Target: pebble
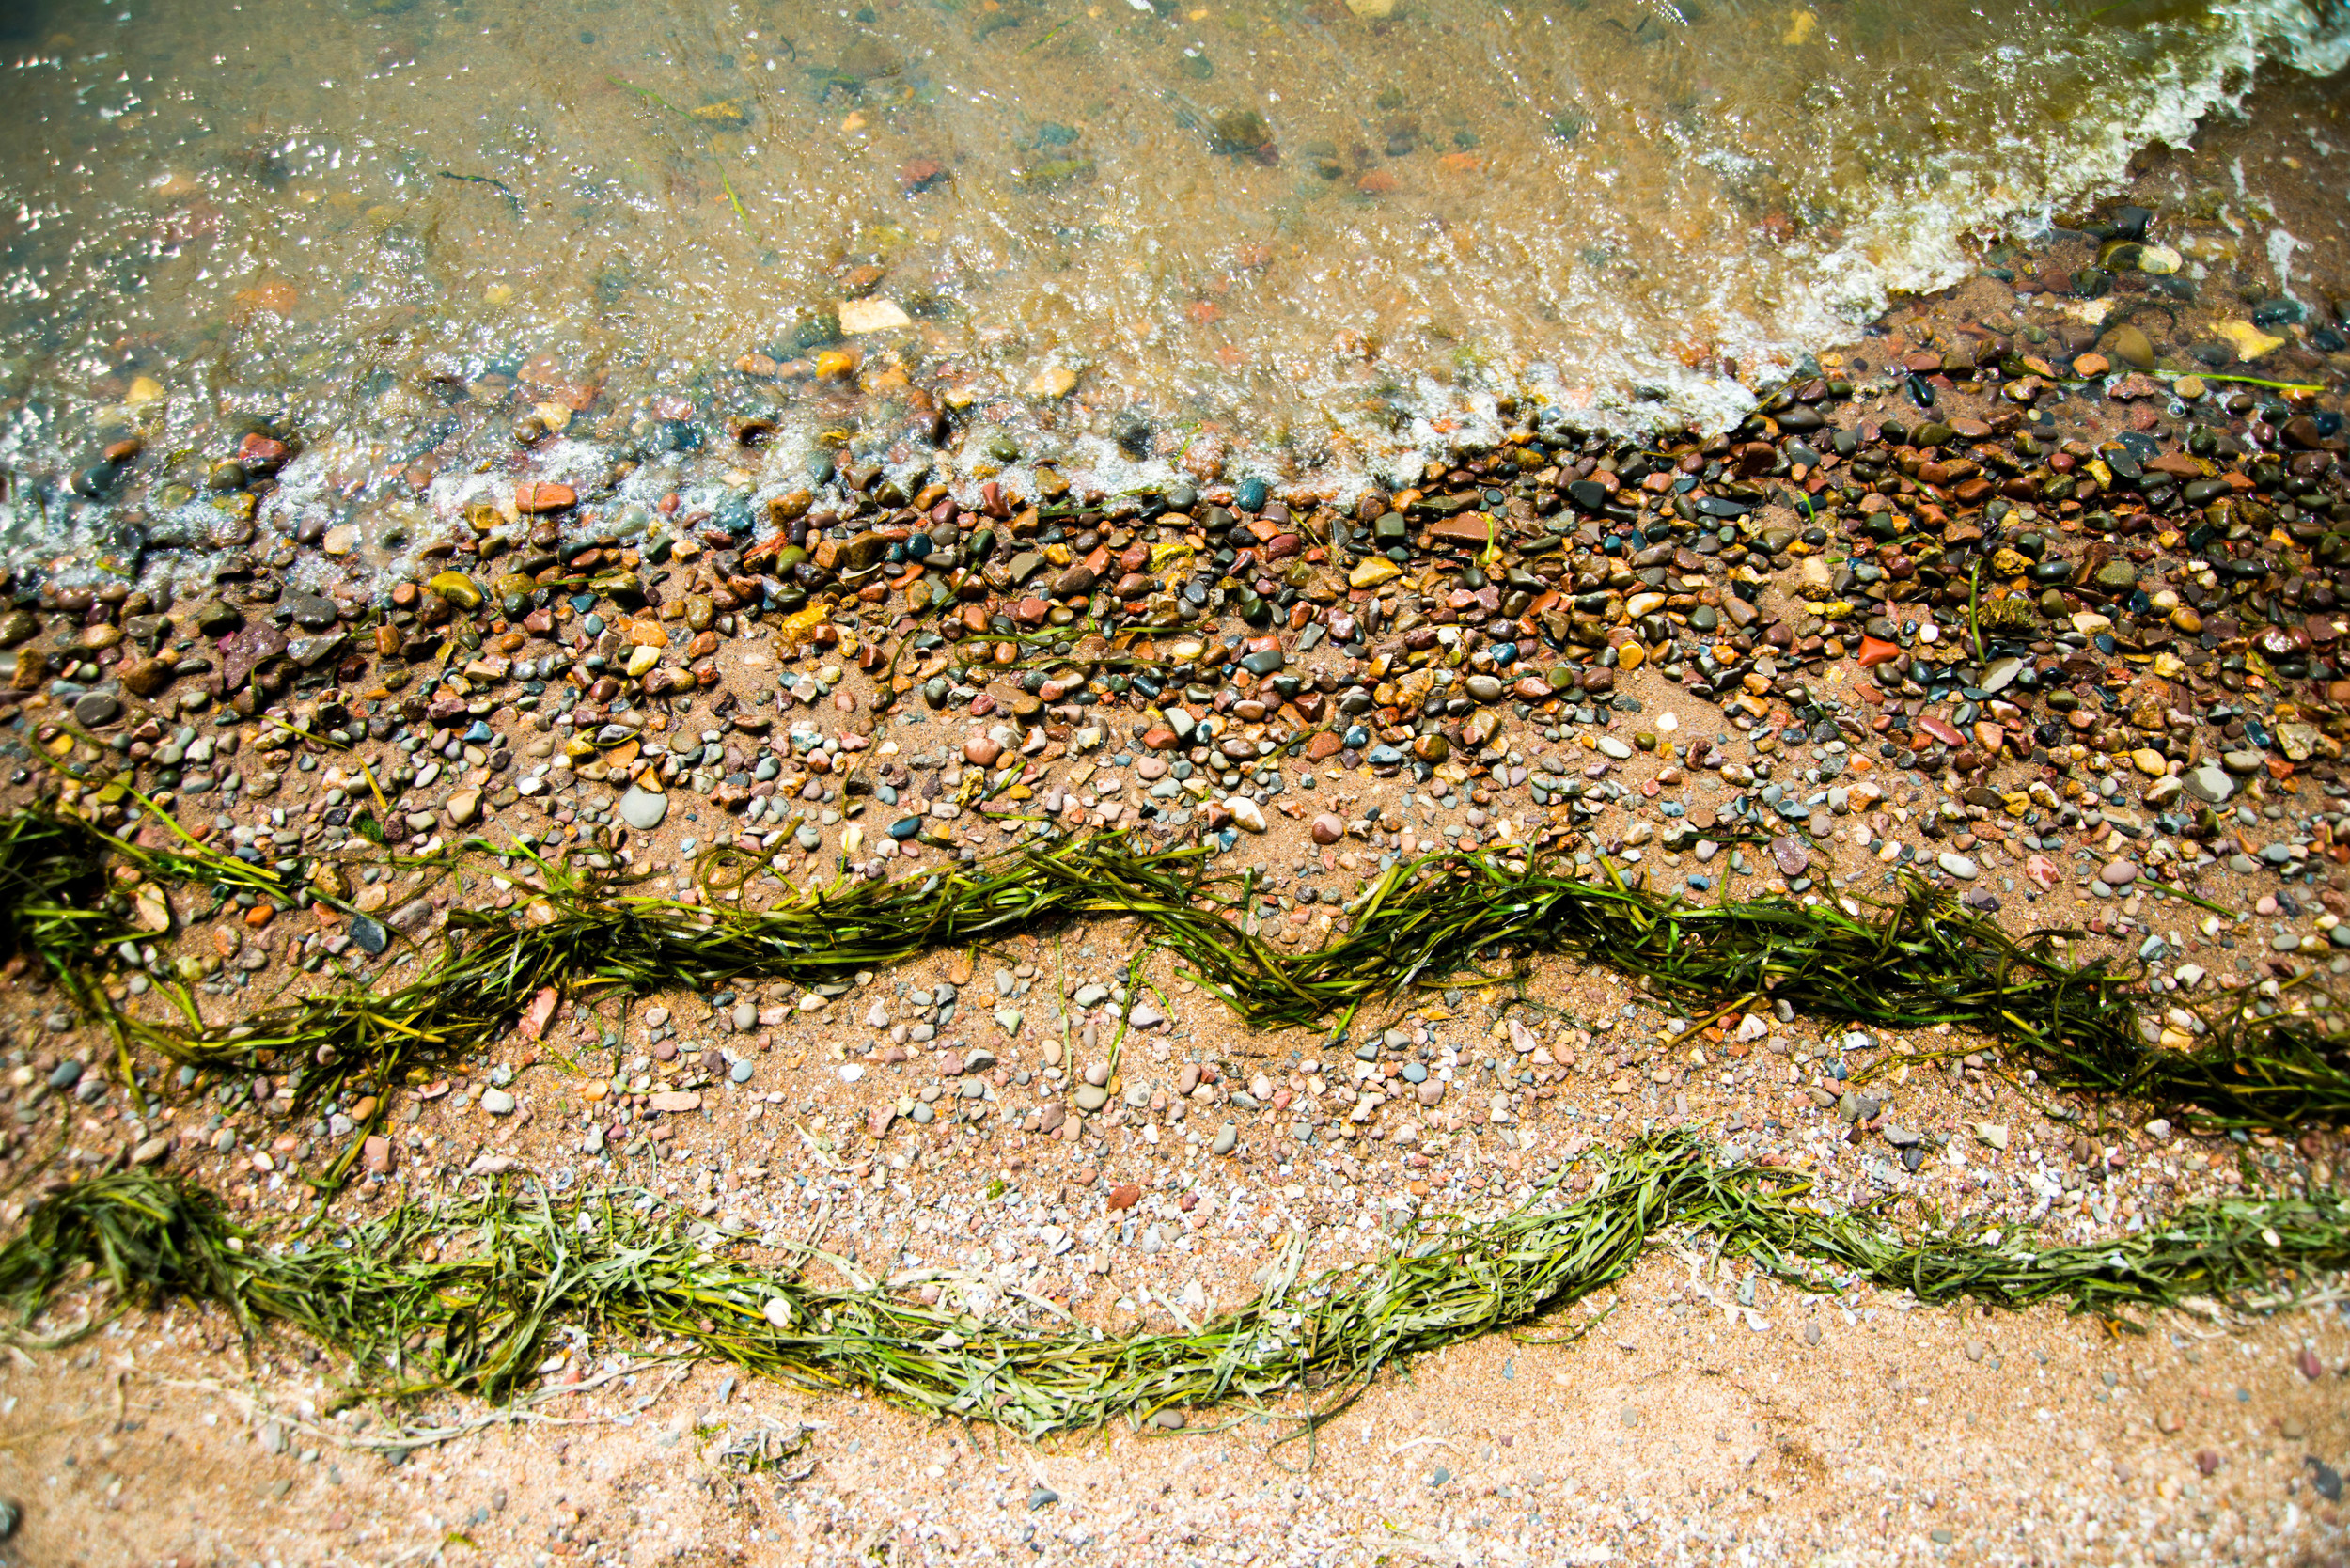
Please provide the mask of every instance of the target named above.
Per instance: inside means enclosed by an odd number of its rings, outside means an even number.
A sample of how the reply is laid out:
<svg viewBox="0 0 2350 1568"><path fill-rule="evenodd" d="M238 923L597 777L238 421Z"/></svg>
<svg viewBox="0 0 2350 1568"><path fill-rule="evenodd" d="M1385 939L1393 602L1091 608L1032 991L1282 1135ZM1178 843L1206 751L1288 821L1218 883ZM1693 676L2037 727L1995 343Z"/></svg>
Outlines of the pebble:
<svg viewBox="0 0 2350 1568"><path fill-rule="evenodd" d="M650 792L632 784L622 796L617 808L617 813L629 827L641 831L650 831L660 826L666 818L669 808L668 794Z"/></svg>
<svg viewBox="0 0 2350 1568"><path fill-rule="evenodd" d="M1967 856L1951 851L1943 851L1937 856L1937 864L1944 872L1956 879L1964 881L1973 880L1979 873L1979 868L1976 862Z"/></svg>
<svg viewBox="0 0 2350 1568"><path fill-rule="evenodd" d="M506 1090L495 1089L488 1089L483 1091L480 1098L481 1108L488 1114L494 1116L503 1116L510 1114L516 1109L517 1104L514 1096Z"/></svg>

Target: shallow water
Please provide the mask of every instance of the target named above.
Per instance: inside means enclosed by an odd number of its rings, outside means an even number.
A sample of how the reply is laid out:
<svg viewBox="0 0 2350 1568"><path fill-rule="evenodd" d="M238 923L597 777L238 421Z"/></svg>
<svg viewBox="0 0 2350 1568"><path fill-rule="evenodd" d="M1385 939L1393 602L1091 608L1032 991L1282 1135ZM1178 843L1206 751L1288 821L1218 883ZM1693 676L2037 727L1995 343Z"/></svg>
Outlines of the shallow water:
<svg viewBox="0 0 2350 1568"><path fill-rule="evenodd" d="M269 417L298 439L277 510L376 541L463 497L468 468L511 458L515 417L567 425L537 467L590 480L617 447L686 447L733 415L779 422L763 449L728 455L737 490L789 487L826 445L908 469L1051 456L1120 483L1176 471L1328 480L1414 475L1426 453L1495 424L1496 398L1559 403L1581 423L1727 422L1758 383L1906 290L1963 276L1962 233L2031 216L2112 176L2151 137L2180 137L2265 54L2331 70L2350 52L2350 21L2294 0L1978 7L1940 0L1236 1L926 0L843 8L711 0L319 0L20 7L0 41L10 90L0 145L0 432L17 553L71 539L100 552L128 491L92 507L63 485L109 438L143 433L142 515L166 515L237 415ZM964 434L939 459L897 376L945 387ZM869 397L802 375L839 347L858 353Z"/></svg>

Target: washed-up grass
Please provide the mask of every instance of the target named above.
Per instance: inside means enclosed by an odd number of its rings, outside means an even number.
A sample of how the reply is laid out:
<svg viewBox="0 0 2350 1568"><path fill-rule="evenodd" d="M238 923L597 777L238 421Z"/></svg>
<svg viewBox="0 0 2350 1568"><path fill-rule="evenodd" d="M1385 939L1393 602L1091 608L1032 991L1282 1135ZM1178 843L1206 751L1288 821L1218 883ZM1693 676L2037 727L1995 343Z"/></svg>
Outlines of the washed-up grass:
<svg viewBox="0 0 2350 1568"><path fill-rule="evenodd" d="M1767 900L1706 906L1489 853L1443 853L1392 868L1350 906L1348 932L1323 948L1292 953L1256 932L1253 879L1214 870L1204 849L1143 852L1123 837L1104 834L901 881L837 883L763 911L695 906L642 895L611 870L537 862L547 890L518 913L461 909L417 978L397 988L324 990L229 1023L203 1024L184 994L182 1017L164 1024L106 1012L120 1034L179 1061L217 1066L274 1064L294 1074L304 1103L353 1086L379 1092L413 1072L477 1051L513 1023L541 989L592 998L774 980L821 987L948 948L982 947L1084 917L1134 918L1145 948L1167 950L1251 1027L1347 1029L1361 1009L1425 985L1516 981L1535 955L1562 952L1638 978L1664 1002L1705 1012L1731 999L1781 1000L1822 1018L1903 1032L1947 1025L1979 1030L2022 1048L2050 1089L2151 1101L2198 1127L2278 1127L2350 1118L2350 1012L2316 970L2270 997L2248 987L2200 1004L2203 1042L2190 1050L2160 1046L2136 964L2064 962L2054 932L2018 937L1919 882L1856 916L1832 903ZM62 976L98 928L50 891L5 916ZM108 841L153 876L243 886L278 873L201 850L162 855ZM31 870L0 869L0 889L54 886L36 852L62 841L19 818L10 824ZM705 860L706 892L721 890L724 850ZM104 994L84 980L77 995L104 1009Z"/></svg>
<svg viewBox="0 0 2350 1568"><path fill-rule="evenodd" d="M2284 1301L2313 1276L2350 1266L2350 1207L2338 1194L2198 1204L2148 1232L2107 1243L2048 1248L1904 1232L1867 1217L1806 1207L1802 1177L1780 1169L1717 1164L1687 1135L1667 1134L1588 1161L1592 1190L1574 1201L1488 1221L1423 1223L1383 1261L1275 1283L1257 1300L1195 1327L1111 1338L1073 1325L1035 1329L907 1302L883 1285L818 1288L801 1271L759 1266L673 1219L645 1215L614 1194L559 1203L511 1194L404 1208L293 1248L263 1244L195 1186L139 1171L99 1177L44 1200L0 1256L0 1298L24 1334L65 1311L65 1293L88 1278L107 1287L76 1325L51 1329L52 1345L89 1333L129 1306L181 1298L222 1306L249 1332L269 1325L299 1329L351 1360L352 1393L414 1394L447 1388L501 1400L524 1390L557 1328L681 1341L744 1370L814 1388L860 1388L919 1413L994 1422L1033 1437L1232 1401L1280 1404L1301 1435L1332 1419L1397 1361L1526 1322L1617 1282L1668 1232L1710 1230L1726 1254L1805 1290L1835 1290L1860 1278L1935 1305L1975 1301L2009 1309L2052 1301L2116 1322L2198 1297L2249 1309Z"/></svg>

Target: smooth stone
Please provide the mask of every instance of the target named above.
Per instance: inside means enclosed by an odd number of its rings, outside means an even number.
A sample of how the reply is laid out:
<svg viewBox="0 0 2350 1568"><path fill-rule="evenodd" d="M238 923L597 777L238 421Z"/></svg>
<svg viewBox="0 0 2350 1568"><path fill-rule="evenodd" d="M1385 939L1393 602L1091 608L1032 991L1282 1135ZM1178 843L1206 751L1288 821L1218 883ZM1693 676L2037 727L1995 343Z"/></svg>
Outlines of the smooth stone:
<svg viewBox="0 0 2350 1568"><path fill-rule="evenodd" d="M2233 779L2221 767L2206 762L2188 769L2181 777L2187 793L2207 804L2224 803L2232 796L2236 786Z"/></svg>
<svg viewBox="0 0 2350 1568"><path fill-rule="evenodd" d="M1791 877L1802 874L1809 863L1809 853L1802 842L1791 837L1781 837L1772 839L1771 850L1775 861L1782 874Z"/></svg>
<svg viewBox="0 0 2350 1568"><path fill-rule="evenodd" d="M623 795L617 808L618 814L626 824L640 831L650 831L662 824L668 809L667 794L650 792L633 784Z"/></svg>
<svg viewBox="0 0 2350 1568"><path fill-rule="evenodd" d="M2126 861L2118 859L2104 866L2099 874L2101 879L2107 886L2119 887L2127 886L2135 881L2139 873L2138 868Z"/></svg>
<svg viewBox="0 0 2350 1568"><path fill-rule="evenodd" d="M486 1113L495 1116L510 1115L516 1108L517 1103L513 1095L502 1090L489 1089L482 1093L480 1102L481 1107Z"/></svg>
<svg viewBox="0 0 2350 1568"><path fill-rule="evenodd" d="M1979 868L1971 858L1953 852L1944 851L1937 857L1937 864L1944 872L1959 880L1973 880L1979 873Z"/></svg>

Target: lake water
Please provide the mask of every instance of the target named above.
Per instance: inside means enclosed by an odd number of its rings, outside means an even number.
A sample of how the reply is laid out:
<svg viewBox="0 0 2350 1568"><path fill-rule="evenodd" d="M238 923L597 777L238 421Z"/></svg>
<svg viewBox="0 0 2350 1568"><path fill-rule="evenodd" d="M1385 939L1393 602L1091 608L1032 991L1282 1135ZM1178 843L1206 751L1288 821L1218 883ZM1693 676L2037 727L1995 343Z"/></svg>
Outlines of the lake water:
<svg viewBox="0 0 2350 1568"><path fill-rule="evenodd" d="M460 475L515 463L517 420L559 427L533 449L536 472L590 481L618 450L714 464L739 492L790 486L826 451L968 479L979 464L1051 459L1115 486L1190 472L1332 484L1416 473L1425 457L1543 401L1595 426L1734 420L1755 384L1850 331L1888 296L1964 276L1963 236L2044 214L2241 90L2264 57L2330 71L2350 55L2350 21L2332 0L1973 6L1944 0L885 0L836 8L710 0L245 0L13 7L0 40L8 91L0 157L0 435L17 555L70 540L102 554L105 520L166 518L252 417L295 438L278 510L377 543L462 492ZM117 471L91 467L104 444L136 435L146 454ZM757 449L720 440L729 419L774 427ZM958 431L943 455L929 441L933 392Z"/></svg>

